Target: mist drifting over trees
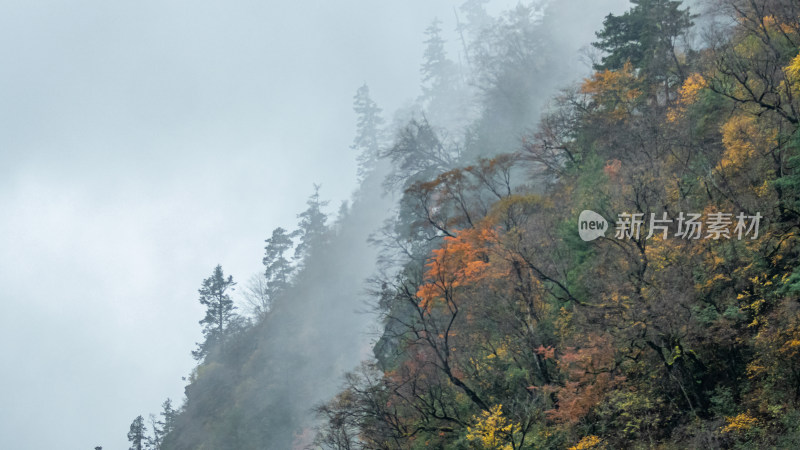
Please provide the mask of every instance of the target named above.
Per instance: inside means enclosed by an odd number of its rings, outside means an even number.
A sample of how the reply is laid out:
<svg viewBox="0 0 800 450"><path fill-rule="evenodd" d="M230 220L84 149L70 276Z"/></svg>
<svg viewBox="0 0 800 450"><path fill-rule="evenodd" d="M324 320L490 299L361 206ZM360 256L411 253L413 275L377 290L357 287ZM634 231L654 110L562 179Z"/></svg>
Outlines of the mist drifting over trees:
<svg viewBox="0 0 800 450"><path fill-rule="evenodd" d="M315 186L294 232L280 226L266 241L263 276L251 278L244 294L251 312L248 325L229 336L206 355L190 379L185 406L164 446L180 448L284 448L313 445L320 421L313 410L336 393L348 372L388 345L389 334L384 332L378 300L388 285L385 277L413 261L422 263L451 224L436 224L452 211L439 211L430 216L436 193L425 191L424 184L469 163L478 164L462 187L482 182L490 190L477 195L483 209L521 184L510 179L513 160L504 154L514 153L549 99L568 76L576 79L579 73L578 50L590 42L550 32L546 18L566 14L565 5L525 4L490 15L483 2L468 2L458 6L445 34L444 21L433 17L421 38L420 93L413 103L389 117L371 96L369 83L358 87L352 97L356 128L351 149L358 156L360 188L328 225L323 187ZM593 20L598 24L604 10L598 7ZM572 59L562 58L560 52L570 52ZM419 226L426 220L434 226Z"/></svg>
<svg viewBox="0 0 800 450"><path fill-rule="evenodd" d="M415 48L414 87L404 101L383 101L402 84L393 74L376 72L334 96L349 114L348 140L295 164L309 168L349 159L354 170L307 183L292 205L279 204L286 192L264 192L249 208L280 210L284 221L264 230L248 261L233 260L223 249L234 239L224 233L213 237L222 244L202 248L204 269L190 288L180 287L192 304L173 319L196 327L195 344L184 349L192 367L183 379L183 395L154 402L150 411L134 411L118 433L133 450L256 449L436 449L793 448L800 446L800 177L800 5L794 0L635 0L629 1L535 0L504 4L487 0L466 0L450 4L446 15L430 15L401 49ZM238 179L253 176L242 162L214 165L212 172ZM297 90L294 101L327 107L328 102ZM210 216L221 197L211 196L202 203ZM423 5L407 6L416 16L429 14ZM391 59L398 49L385 48L378 59ZM379 14L364 4L363 15ZM111 401L108 409L128 407Z"/></svg>

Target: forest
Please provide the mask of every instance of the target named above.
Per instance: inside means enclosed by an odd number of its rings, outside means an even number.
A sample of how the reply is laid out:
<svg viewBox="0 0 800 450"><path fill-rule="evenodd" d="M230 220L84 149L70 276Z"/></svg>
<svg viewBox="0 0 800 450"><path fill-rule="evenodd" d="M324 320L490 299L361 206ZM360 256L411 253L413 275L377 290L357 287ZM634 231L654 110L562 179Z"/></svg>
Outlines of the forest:
<svg viewBox="0 0 800 450"><path fill-rule="evenodd" d="M242 283L217 266L199 286L199 300L207 312L200 322L204 338L191 353L197 361L180 404L167 399L158 414L134 418L128 436L132 449L571 449L800 448L800 3L795 0L632 0L626 13L607 15L584 54L592 71L582 79L564 55L573 51L560 25L581 11L581 1L525 2L498 15L488 14L484 0L468 0L457 10L457 24L434 20L424 34L419 98L407 108L386 117L365 84L352 97L357 123L351 151L358 154L360 188L335 216L326 215L325 187L315 186L294 230L278 228L266 237L262 274ZM583 240L584 210L609 228ZM374 263L357 267L349 257L355 251L372 252ZM445 42L443 27L455 27L461 42Z"/></svg>

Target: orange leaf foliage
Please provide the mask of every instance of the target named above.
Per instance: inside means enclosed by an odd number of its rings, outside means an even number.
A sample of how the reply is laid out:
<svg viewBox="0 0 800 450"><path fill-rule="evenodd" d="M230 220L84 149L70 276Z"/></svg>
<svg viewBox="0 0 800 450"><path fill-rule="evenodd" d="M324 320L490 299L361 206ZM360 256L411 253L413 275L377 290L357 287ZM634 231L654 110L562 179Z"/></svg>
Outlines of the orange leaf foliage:
<svg viewBox="0 0 800 450"><path fill-rule="evenodd" d="M635 71L631 63L627 62L621 69L613 71L609 70L594 73L591 78L585 80L581 88L581 92L592 95L596 103L604 108L609 115L616 119L621 119L633 111L637 102L643 94L636 77Z"/></svg>
<svg viewBox="0 0 800 450"><path fill-rule="evenodd" d="M623 378L612 376L611 370L614 362L614 351L609 339L604 336L591 335L587 337L588 346L578 349L570 347L559 357L559 366L568 378L564 385L555 389L558 397L556 408L547 412L549 418L561 423L575 423L587 414L591 409L602 401L607 391Z"/></svg>
<svg viewBox="0 0 800 450"><path fill-rule="evenodd" d="M488 252L488 247L497 240L495 233L487 229L467 229L461 231L454 237L446 237L443 244L440 248L433 250L432 255L427 264L426 278L427 282L420 287L416 294L420 301L420 306L430 311L437 299L442 299L452 295L455 289L467 285L476 284L491 274Z"/></svg>

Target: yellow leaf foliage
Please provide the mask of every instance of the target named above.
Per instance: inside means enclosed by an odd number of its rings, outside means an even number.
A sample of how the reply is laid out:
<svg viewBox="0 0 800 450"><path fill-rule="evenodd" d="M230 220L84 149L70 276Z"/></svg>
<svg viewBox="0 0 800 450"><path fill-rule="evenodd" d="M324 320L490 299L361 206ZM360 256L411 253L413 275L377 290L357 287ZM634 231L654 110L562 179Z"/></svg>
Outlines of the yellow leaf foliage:
<svg viewBox="0 0 800 450"><path fill-rule="evenodd" d="M687 78L678 92L679 93L679 97L677 105L669 110L667 116L668 121L675 122L686 113L687 107L697 102L697 101L702 90L707 86L707 82L703 76L698 73L694 73Z"/></svg>
<svg viewBox="0 0 800 450"><path fill-rule="evenodd" d="M767 153L777 138L776 131L760 127L756 116L741 113L729 119L721 128L723 142L725 151L718 165L717 169L734 169L746 167L756 157Z"/></svg>
<svg viewBox="0 0 800 450"><path fill-rule="evenodd" d="M476 423L474 427L468 427L467 439L475 443L479 443L483 449L500 450L512 450L513 446L510 442L514 427L502 414L502 405L497 405L490 408L490 411L483 411L480 417L475 417Z"/></svg>
<svg viewBox="0 0 800 450"><path fill-rule="evenodd" d="M789 35L795 34L797 31L797 24L791 24L782 22L777 19L772 15L768 15L763 18L762 24L762 28L769 33L779 33Z"/></svg>
<svg viewBox="0 0 800 450"><path fill-rule="evenodd" d="M707 85L705 78L701 75L697 73L694 73L687 78L679 91L680 99L681 103L686 104L691 104L697 101L699 94Z"/></svg>
<svg viewBox="0 0 800 450"><path fill-rule="evenodd" d="M747 431L758 425L758 420L750 415L750 414L746 412L732 417L726 417L725 419L728 424L721 428L721 432L726 433L739 433Z"/></svg>
<svg viewBox="0 0 800 450"><path fill-rule="evenodd" d="M643 94L631 63L627 62L621 69L613 71L609 70L594 73L591 78L585 80L581 88L582 92L593 96L597 104L601 105L606 109L607 113L615 119L621 119L632 112L636 102Z"/></svg>
<svg viewBox="0 0 800 450"><path fill-rule="evenodd" d="M602 440L598 436L592 435L583 437L575 446L569 447L569 450L584 450L597 449L601 448Z"/></svg>
<svg viewBox="0 0 800 450"><path fill-rule="evenodd" d="M792 61L784 70L787 80L790 84L792 90L800 95L800 54L798 54Z"/></svg>

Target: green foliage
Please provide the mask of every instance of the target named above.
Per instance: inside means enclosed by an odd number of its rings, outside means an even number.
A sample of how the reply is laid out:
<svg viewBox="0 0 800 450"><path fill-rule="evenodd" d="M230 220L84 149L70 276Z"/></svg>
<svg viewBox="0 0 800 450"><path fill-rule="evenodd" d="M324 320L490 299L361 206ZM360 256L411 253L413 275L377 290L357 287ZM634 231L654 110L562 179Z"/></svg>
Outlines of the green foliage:
<svg viewBox="0 0 800 450"><path fill-rule="evenodd" d="M687 9L681 9L682 1L670 0L633 0L631 9L620 16L609 15L604 19L604 29L597 33L599 40L592 45L605 52L600 64L594 66L595 70L620 70L628 62L641 71L643 76L654 81L677 78L679 83L683 78L678 56L679 50L677 40L692 26L692 17Z"/></svg>
<svg viewBox="0 0 800 450"><path fill-rule="evenodd" d="M328 235L327 216L321 209L328 205L328 201L321 201L319 193L321 186L314 184L314 193L307 199L307 209L298 215L300 221L298 225L299 229L296 233L299 238L299 242L295 250L295 259L302 261L313 251L322 247L325 243Z"/></svg>
<svg viewBox="0 0 800 450"><path fill-rule="evenodd" d="M721 417L733 416L736 410L736 402L731 388L721 385L716 387L710 398L711 405L709 411L716 416Z"/></svg>
<svg viewBox="0 0 800 450"><path fill-rule="evenodd" d="M789 137L785 148L781 150L780 157L785 160L785 166L782 174L771 182L775 188L779 193L780 202L779 206L783 213L783 218L790 220L793 218L800 217L800 132L796 131L793 136Z"/></svg>
<svg viewBox="0 0 800 450"><path fill-rule="evenodd" d="M265 255L262 261L265 267L265 272L264 274L267 294L270 299L273 299L279 295L289 286L291 277L295 269L285 255L293 246L292 236L284 229L279 227L273 230L271 237L266 240Z"/></svg>
<svg viewBox="0 0 800 450"><path fill-rule="evenodd" d="M200 360L204 359L210 351L217 350L222 346L237 324L238 317L234 311L236 308L229 294L235 285L232 276L225 277L221 266L217 264L212 275L203 281L202 286L199 290L201 304L207 308L204 318L199 322L203 327L204 342L198 344L198 349L192 352L194 358Z"/></svg>
<svg viewBox="0 0 800 450"><path fill-rule="evenodd" d="M132 422L127 436L128 440L131 444L130 450L144 450L147 442L147 431L144 419L140 414Z"/></svg>

